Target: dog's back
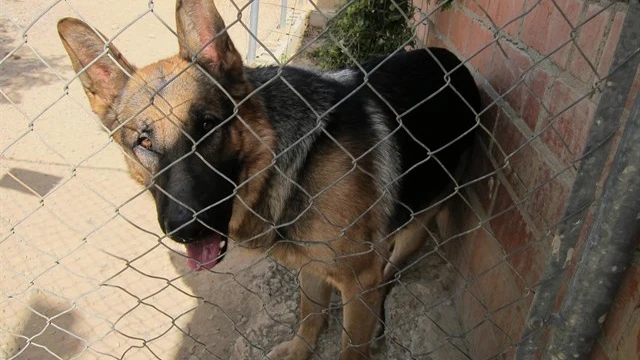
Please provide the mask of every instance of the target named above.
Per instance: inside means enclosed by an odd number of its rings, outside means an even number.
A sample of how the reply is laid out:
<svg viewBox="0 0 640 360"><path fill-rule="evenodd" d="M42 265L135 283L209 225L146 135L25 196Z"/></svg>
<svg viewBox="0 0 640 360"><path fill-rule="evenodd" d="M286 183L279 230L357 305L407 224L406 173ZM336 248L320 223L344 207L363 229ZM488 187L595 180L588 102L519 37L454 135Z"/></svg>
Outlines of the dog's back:
<svg viewBox="0 0 640 360"><path fill-rule="evenodd" d="M370 76L370 83L392 108L385 106L391 126L396 129L400 120L403 126L395 133L402 160L401 188L390 228L395 229L407 222L411 212L416 213L430 205L454 181L453 177L461 162L461 158L473 141L473 129L477 126L476 115L480 110L480 97L473 78L468 70L454 54L447 50L439 48L406 52L387 58L375 59L364 64L364 69L368 71L375 69ZM398 121L396 114L402 115ZM380 98L376 93L371 95Z"/></svg>
<svg viewBox="0 0 640 360"><path fill-rule="evenodd" d="M291 222L308 206L309 196L297 187L310 178L310 165L331 168L332 164L319 165L312 157L325 155L328 144L344 142L343 148L353 160L360 159L363 154L374 153L374 161L382 162L382 166L370 175L381 177L380 181L393 195L393 204L389 214L386 231L392 231L407 223L411 216L429 206L451 184L462 155L470 146L476 121L475 112L479 111L480 99L473 77L456 56L445 49L431 48L400 53L390 57L382 57L364 62L361 67L368 73L365 85L365 74L358 68L324 72L294 68L283 68L280 79L272 80L279 69L272 67L254 69L249 72L251 79L265 100L265 110L280 136L278 165L285 172L270 178L274 182L288 182L282 209L265 216L277 223Z"/></svg>

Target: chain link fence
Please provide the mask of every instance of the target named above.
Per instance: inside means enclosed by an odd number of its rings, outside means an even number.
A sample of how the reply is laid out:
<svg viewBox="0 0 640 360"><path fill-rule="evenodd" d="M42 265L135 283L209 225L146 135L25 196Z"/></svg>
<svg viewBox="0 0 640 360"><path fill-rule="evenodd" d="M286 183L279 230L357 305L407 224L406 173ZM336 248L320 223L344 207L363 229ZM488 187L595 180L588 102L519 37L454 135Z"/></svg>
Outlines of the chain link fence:
<svg viewBox="0 0 640 360"><path fill-rule="evenodd" d="M384 332L372 342L372 359L515 359L589 357L595 344L608 344L601 331L616 292L627 289L621 279L637 249L638 225L638 119L640 72L640 5L638 1L524 0L501 2L493 0L439 1L413 0L414 12L405 14L413 32L404 48L442 47L453 51L473 74L482 98L469 167L447 197L456 202L454 231L443 238L424 225L427 242L392 281L381 319ZM135 65L147 64L177 53L173 1L6 1L0 5L0 286L0 357L8 359L252 359L267 358L272 348L294 336L300 319L299 269L283 267L268 256L229 243L225 259L209 271L195 272L186 266L185 247L167 238L157 223L156 207L148 190L133 181L122 158L129 158L92 112L57 34L56 22L66 16L76 17L99 30ZM358 0L339 3L309 0L285 1L290 12L283 23L282 1L261 1L256 35L250 32L251 1L216 1L228 33L245 60L250 42L256 41L256 63L280 66L314 65L310 52L323 42L340 41L329 34L332 16L347 12ZM336 292L326 313L329 321L311 357L339 358L344 304ZM637 349L632 340L621 340L607 356L632 359ZM174 132L189 136L177 123ZM365 68L354 59L354 72ZM278 71L273 81L287 79ZM302 96L293 87L290 96ZM307 139L315 128L295 142ZM285 179L300 188L295 178Z"/></svg>

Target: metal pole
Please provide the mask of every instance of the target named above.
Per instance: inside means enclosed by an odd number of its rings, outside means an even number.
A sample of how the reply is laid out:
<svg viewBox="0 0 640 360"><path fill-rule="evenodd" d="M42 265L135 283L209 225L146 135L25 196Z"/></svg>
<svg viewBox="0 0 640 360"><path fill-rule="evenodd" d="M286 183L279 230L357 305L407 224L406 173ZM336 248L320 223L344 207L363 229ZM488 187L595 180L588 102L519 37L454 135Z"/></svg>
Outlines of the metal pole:
<svg viewBox="0 0 640 360"><path fill-rule="evenodd" d="M640 231L640 222L638 218L640 211L640 182L637 176L640 162L640 95L638 95L631 116L626 126L605 185L601 201L586 241L585 252L576 268L575 274L567 291L567 296L560 310L543 359L567 359L571 357L587 359L601 331L602 321L609 311L623 278L624 272L630 264Z"/></svg>
<svg viewBox="0 0 640 360"><path fill-rule="evenodd" d="M248 62L253 62L256 57L256 41L258 33L258 27L259 5L259 0L253 0L251 5L250 16L250 29L247 58Z"/></svg>
<svg viewBox="0 0 640 360"><path fill-rule="evenodd" d="M284 28L286 24L287 10L287 0L281 0L281 5L280 22L279 27L280 29Z"/></svg>

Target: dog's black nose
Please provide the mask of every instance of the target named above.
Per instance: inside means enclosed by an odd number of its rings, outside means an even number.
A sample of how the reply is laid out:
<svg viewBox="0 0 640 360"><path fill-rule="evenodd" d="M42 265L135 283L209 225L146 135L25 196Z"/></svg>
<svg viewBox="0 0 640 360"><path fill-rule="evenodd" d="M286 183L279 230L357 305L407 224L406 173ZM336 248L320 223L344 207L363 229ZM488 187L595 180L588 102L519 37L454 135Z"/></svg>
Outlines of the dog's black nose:
<svg viewBox="0 0 640 360"><path fill-rule="evenodd" d="M192 213L182 213L180 214L174 214L166 216L162 219L163 231L172 238L182 242L191 242L199 240L206 233L206 229L196 217L195 219Z"/></svg>

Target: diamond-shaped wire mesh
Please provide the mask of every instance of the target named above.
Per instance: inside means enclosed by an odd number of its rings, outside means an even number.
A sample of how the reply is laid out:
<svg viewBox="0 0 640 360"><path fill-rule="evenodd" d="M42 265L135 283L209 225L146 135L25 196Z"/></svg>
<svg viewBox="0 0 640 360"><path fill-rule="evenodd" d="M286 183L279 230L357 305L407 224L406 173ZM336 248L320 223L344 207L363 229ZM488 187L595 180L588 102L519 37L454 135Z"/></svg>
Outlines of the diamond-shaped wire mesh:
<svg viewBox="0 0 640 360"><path fill-rule="evenodd" d="M243 248L269 234L285 234L286 228L313 213L338 229L321 240L340 263L360 253L338 254L330 245L338 240L369 243L364 252L388 258L377 246L403 230L398 227L380 239L350 239L354 228L388 198L406 173L386 182L383 169L398 165L386 162L379 173L369 173L360 165L369 155L380 157L396 131L408 131L401 119L414 109L391 109L399 124L373 139L370 147L355 155L327 129L327 118L366 88L379 104L389 104L388 99L366 79L375 72L354 56L330 30L332 17L348 12L360 1L261 0L257 29L251 29L251 0L215 1L228 34L248 66L276 66L275 77L237 98L220 77L193 61L187 70L172 72L163 88L150 90L136 77L146 101L111 129L93 113L56 30L56 21L67 16L78 18L105 35L102 53L132 76L107 48L114 43L130 62L139 66L174 55L179 49L172 1L41 1L5 1L0 8L0 277L0 357L10 359L147 359L265 359L273 347L293 337L300 322L300 271L321 260L314 259L296 268L279 265L276 244L251 252ZM614 61L629 2L567 0L461 1L414 0L412 13L402 13L413 33L396 52L417 48L442 47L453 51L471 72L480 90L482 106L475 110L474 143L464 176L445 170L452 185L444 197L452 206L449 230L439 234L420 217L441 204L417 211L404 204L428 244L414 253L387 284L376 283L374 289L362 289L351 302L381 288L389 289L382 314L372 309L382 331L372 339L372 359L464 359L527 358L518 351L531 338L545 346L548 317L532 330L530 313L545 282L558 277L569 283L581 244L563 254L557 229L570 215L566 210L581 163L600 148L618 140L637 94L640 72L625 74L633 83L623 103L618 127L601 144L587 141L592 127L599 127L598 106L613 75L629 63L638 63L639 50ZM269 226L242 239L230 238L224 261L208 271L196 272L187 267L188 254L160 229L151 191L186 208L195 221L213 229L196 217L231 200ZM146 171L146 187L134 182L125 162L144 163L135 153L118 147L118 132L151 110L168 121L163 131L188 143L189 150L158 171ZM162 90L180 82L184 74L204 77L226 99L210 101L229 102L232 111L203 138L193 138L187 125L166 109L172 98ZM312 51L327 43L339 44L354 64L349 73L333 71L317 77L344 82L352 74L364 74L364 81L345 90L343 97L322 108L281 71L284 66L316 66ZM267 165L239 182L219 170L201 149L230 122L240 122L256 148L268 148ZM165 173L179 171L188 159L196 159L235 191L197 210L157 180ZM294 110L313 118L279 138L297 137L276 148L241 110L259 98L261 107L277 100L262 96L270 84L280 84L286 104L295 103L298 110L280 109L284 115ZM316 206L344 180L356 174L383 189L361 213L342 224ZM312 148L321 138L336 145L349 170L334 175L324 188L311 192L298 177L299 147ZM274 198L295 192L304 197L300 213L276 224L237 195L267 174L274 177ZM315 358L339 358L347 303L335 292L324 312L329 322L316 347L309 350ZM427 160L440 163L439 151L420 144ZM305 239L282 238L286 246L310 246ZM251 41L257 46L256 59L248 63L246 58ZM560 270L549 270L548 263L562 254ZM446 72L444 91L462 92L449 84L451 72ZM594 186L607 177L593 177ZM333 201L358 202L356 197ZM563 301L560 291L549 295ZM375 111L357 116L381 116ZM471 98L460 103L471 108ZM445 123L456 119L429 119ZM349 204L336 204L337 212Z"/></svg>

